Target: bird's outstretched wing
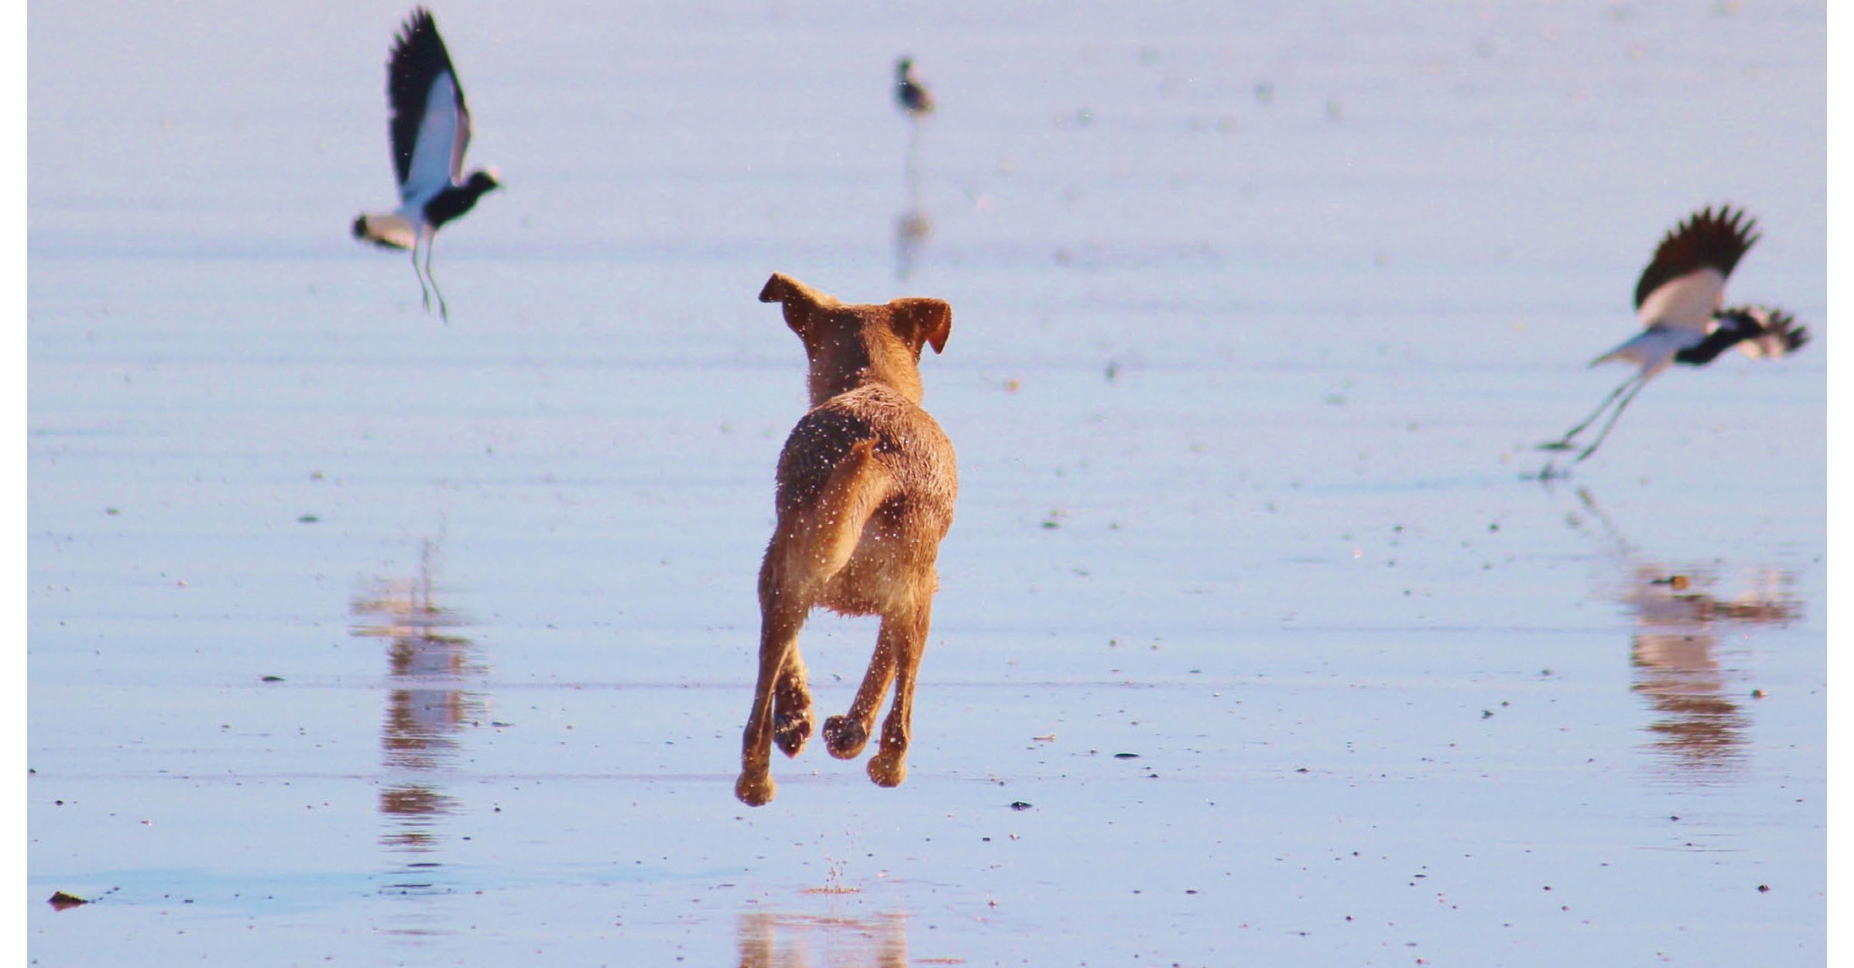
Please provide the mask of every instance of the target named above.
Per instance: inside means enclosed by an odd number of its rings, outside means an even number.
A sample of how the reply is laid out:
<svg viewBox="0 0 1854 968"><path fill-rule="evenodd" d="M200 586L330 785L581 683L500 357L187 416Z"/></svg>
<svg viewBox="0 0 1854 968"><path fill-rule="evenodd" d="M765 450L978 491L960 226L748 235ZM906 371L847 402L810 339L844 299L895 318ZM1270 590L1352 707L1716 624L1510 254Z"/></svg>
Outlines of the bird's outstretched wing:
<svg viewBox="0 0 1854 968"><path fill-rule="evenodd" d="M1747 220L1743 211L1724 206L1716 213L1709 207L1689 217L1666 235L1639 279L1634 296L1639 320L1646 326L1669 326L1705 334L1722 302L1725 281L1741 258L1757 240L1755 219Z"/></svg>
<svg viewBox="0 0 1854 968"><path fill-rule="evenodd" d="M1741 351L1753 359L1775 359L1796 351L1809 341L1807 328L1796 324L1794 316L1783 310L1771 307L1748 305L1723 310L1719 315L1721 329L1732 328L1742 333L1741 341L1736 344Z"/></svg>
<svg viewBox="0 0 1854 968"><path fill-rule="evenodd" d="M426 200L449 185L459 174L470 136L470 122L461 87L430 12L421 6L410 15L397 39L388 67L388 96L392 113L390 128L395 168L403 203Z"/></svg>

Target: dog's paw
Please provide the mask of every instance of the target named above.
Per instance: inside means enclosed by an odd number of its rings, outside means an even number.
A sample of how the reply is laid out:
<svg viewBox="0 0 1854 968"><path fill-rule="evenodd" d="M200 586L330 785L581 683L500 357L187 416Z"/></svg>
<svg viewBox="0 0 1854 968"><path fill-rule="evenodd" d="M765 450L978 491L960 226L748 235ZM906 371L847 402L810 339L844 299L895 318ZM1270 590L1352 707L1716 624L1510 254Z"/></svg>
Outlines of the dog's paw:
<svg viewBox="0 0 1854 968"><path fill-rule="evenodd" d="M867 772L873 782L882 787L889 788L898 786L905 780L907 773L905 753L899 752L892 753L885 750L872 757L867 766Z"/></svg>
<svg viewBox="0 0 1854 968"><path fill-rule="evenodd" d="M832 716L825 722L824 735L828 750L833 757L840 759L852 759L860 755L869 738L867 728L860 722L845 716Z"/></svg>
<svg viewBox="0 0 1854 968"><path fill-rule="evenodd" d="M761 806L771 801L776 794L776 785L768 773L749 774L744 772L737 781L735 793L738 799L750 806Z"/></svg>
<svg viewBox="0 0 1854 968"><path fill-rule="evenodd" d="M809 705L799 710L781 713L777 716L774 737L776 744L789 757L795 757L803 748L813 731L813 719Z"/></svg>

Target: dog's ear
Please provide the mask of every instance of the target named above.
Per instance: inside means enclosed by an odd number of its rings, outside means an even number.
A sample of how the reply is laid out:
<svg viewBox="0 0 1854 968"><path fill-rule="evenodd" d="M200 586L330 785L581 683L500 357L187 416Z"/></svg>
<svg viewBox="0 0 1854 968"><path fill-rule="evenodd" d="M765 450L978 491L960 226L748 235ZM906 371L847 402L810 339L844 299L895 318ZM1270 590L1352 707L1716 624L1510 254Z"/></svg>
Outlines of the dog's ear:
<svg viewBox="0 0 1854 968"><path fill-rule="evenodd" d="M783 315L789 326L802 337L814 310L838 305L838 300L788 276L775 272L766 283L759 297L760 302L778 302L783 304Z"/></svg>
<svg viewBox="0 0 1854 968"><path fill-rule="evenodd" d="M764 286L758 298L762 302L785 302L791 295L795 293L799 285L796 281L780 273L774 272Z"/></svg>
<svg viewBox="0 0 1854 968"><path fill-rule="evenodd" d="M892 300L889 305L892 314L902 325L902 330L917 351L924 344L931 344L936 353L941 353L950 334L951 320L951 307L946 301L933 298L909 297Z"/></svg>

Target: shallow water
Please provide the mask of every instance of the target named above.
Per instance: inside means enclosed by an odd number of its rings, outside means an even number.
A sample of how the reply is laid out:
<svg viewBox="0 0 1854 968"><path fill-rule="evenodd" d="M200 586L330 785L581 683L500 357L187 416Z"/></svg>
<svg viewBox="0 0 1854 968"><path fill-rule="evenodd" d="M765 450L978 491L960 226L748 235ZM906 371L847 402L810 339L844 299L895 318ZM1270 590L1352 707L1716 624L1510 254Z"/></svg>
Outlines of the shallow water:
<svg viewBox="0 0 1854 968"><path fill-rule="evenodd" d="M345 222L390 200L379 73L399 6L126 8L80 3L29 8L28 939L35 962L752 964L1711 963L1821 964L1825 957L1826 492L1825 13L1821 4L1615 5L1075 5L893 11L850 5L446 6L436 11L478 122L471 161L497 165L508 187L444 233L435 262L452 321L424 315L405 259L354 245ZM771 465L804 400L801 347L755 293L775 269L857 302L924 293L955 307L947 353L922 361L928 404L959 448L962 490L917 704L908 782L886 791L819 749L774 764L779 799L751 810L731 797L753 669L757 562L771 528ZM1565 479L1538 480L1552 438L1627 374L1583 365L1629 334L1633 280L1660 235L1691 208L1725 200L1747 206L1766 234L1732 277L1732 298L1787 306L1817 335L1795 358L1667 374L1641 395L1602 450ZM846 706L874 638L873 621L816 617L804 641L823 713ZM913 136L886 89L894 56L911 52L942 108ZM43 900L59 889L97 902L59 912Z"/></svg>

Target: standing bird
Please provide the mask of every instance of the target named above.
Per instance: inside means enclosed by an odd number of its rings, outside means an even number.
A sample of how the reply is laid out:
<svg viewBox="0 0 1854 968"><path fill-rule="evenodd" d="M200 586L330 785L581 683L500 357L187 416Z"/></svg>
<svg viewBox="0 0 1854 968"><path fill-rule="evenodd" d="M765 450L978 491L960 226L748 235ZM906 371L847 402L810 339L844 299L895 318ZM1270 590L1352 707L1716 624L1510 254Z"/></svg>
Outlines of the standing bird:
<svg viewBox="0 0 1854 968"><path fill-rule="evenodd" d="M401 206L394 212L359 214L351 225L354 237L388 248L410 250L415 273L420 282L424 308L428 311L433 292L437 294L441 317L449 320L445 302L430 271L431 251L438 228L470 211L481 195L500 186L493 169L473 171L461 181L463 159L471 136L471 119L450 58L428 9L416 8L401 29L388 64L389 129ZM425 255L422 272L419 259L421 247Z"/></svg>
<svg viewBox="0 0 1854 968"><path fill-rule="evenodd" d="M1641 369L1610 394L1593 413L1558 440L1540 445L1543 450L1568 450L1575 446L1571 440L1615 402L1616 407L1594 441L1577 456L1578 462L1590 456L1607 435L1622 411L1649 380L1677 363L1701 367L1735 345L1752 358L1777 358L1806 344L1809 334L1785 311L1761 306L1723 307L1724 284L1740 259L1758 239L1755 220L1724 205L1716 215L1710 206L1688 218L1665 236L1638 282L1634 301L1644 331L1591 362L1591 366L1615 360L1637 364Z"/></svg>
<svg viewBox="0 0 1854 968"><path fill-rule="evenodd" d="M896 64L896 97L899 107L913 119L917 120L932 113L935 107L935 102L930 92L913 75L913 64L909 57L901 57Z"/></svg>
<svg viewBox="0 0 1854 968"><path fill-rule="evenodd" d="M910 121L910 134L906 165L906 178L910 209L897 224L897 243L899 259L898 275L905 279L907 273L906 266L913 261L912 248L931 231L931 222L920 208L917 161L920 132L919 122L935 110L935 102L930 92L913 74L913 61L905 56L898 59L896 66L895 96L897 104Z"/></svg>

